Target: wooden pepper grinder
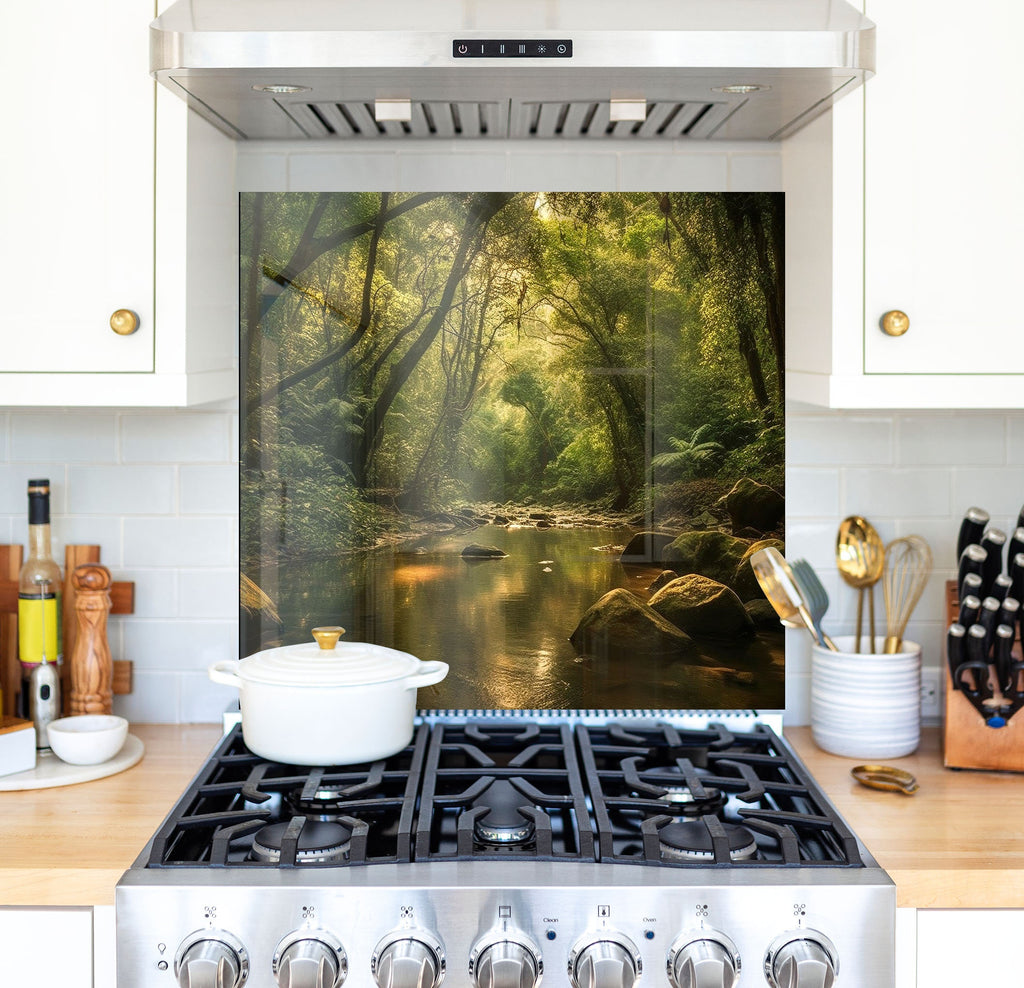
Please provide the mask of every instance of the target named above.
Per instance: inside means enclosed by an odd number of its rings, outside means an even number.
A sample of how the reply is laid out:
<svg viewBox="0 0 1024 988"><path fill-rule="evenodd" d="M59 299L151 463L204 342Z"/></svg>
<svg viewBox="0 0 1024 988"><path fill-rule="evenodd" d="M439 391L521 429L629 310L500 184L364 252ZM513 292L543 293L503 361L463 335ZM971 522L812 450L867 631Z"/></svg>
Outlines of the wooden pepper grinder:
<svg viewBox="0 0 1024 988"><path fill-rule="evenodd" d="M70 660L70 688L69 707L71 715L88 714L110 714L112 710L112 689L113 667L107 636L107 620L111 605L111 574L105 566L93 562L77 566L72 573L72 584L75 594L74 605L77 624L77 632Z"/></svg>

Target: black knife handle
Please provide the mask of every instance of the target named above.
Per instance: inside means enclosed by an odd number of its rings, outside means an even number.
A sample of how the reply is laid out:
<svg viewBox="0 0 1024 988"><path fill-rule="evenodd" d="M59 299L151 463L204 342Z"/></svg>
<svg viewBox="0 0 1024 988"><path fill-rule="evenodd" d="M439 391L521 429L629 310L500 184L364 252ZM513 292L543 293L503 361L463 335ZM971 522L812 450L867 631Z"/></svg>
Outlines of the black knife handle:
<svg viewBox="0 0 1024 988"><path fill-rule="evenodd" d="M986 587L991 587L996 576L1003 571L1003 552L1008 539L1006 533L999 529L990 528L985 533L980 543L981 547L985 549L988 555L984 563L982 575Z"/></svg>
<svg viewBox="0 0 1024 988"><path fill-rule="evenodd" d="M1008 696L1011 688L1010 671L1012 660L1011 654L1015 637L1015 631L1012 625L1001 624L996 627L994 653L994 664L999 690Z"/></svg>
<svg viewBox="0 0 1024 988"><path fill-rule="evenodd" d="M982 624L977 624L968 629L967 640L967 662L962 664L957 670L956 681L961 684L962 690L972 696L985 698L992 695L988 680L988 636ZM963 683L961 676L964 668L970 668L974 675L975 685L973 690L969 690Z"/></svg>
<svg viewBox="0 0 1024 988"><path fill-rule="evenodd" d="M980 610L975 627L983 627L985 634L985 650L987 655L990 651L994 636L995 629L999 622L999 616L1002 605L1000 601L993 597L986 597L982 602Z"/></svg>
<svg viewBox="0 0 1024 988"><path fill-rule="evenodd" d="M957 544L957 559L959 560L967 545L978 543L990 518L989 513L980 507L969 507L965 513L959 530ZM1024 520L1019 523L1024 527ZM1024 516L1024 508L1022 508L1022 516Z"/></svg>
<svg viewBox="0 0 1024 988"><path fill-rule="evenodd" d="M973 594L969 594L962 599L958 615L957 622L965 628L968 628L977 622L979 616L981 605L981 599Z"/></svg>
<svg viewBox="0 0 1024 988"><path fill-rule="evenodd" d="M1020 553L1024 553L1024 526L1018 525L1012 535L1008 544L1006 556L1007 570L1009 569L1010 564L1015 556Z"/></svg>
<svg viewBox="0 0 1024 988"><path fill-rule="evenodd" d="M999 573L994 579L989 589L989 595L1001 601L1009 595L1012 587L1012 579L1007 575L1003 573Z"/></svg>
<svg viewBox="0 0 1024 988"><path fill-rule="evenodd" d="M956 678L957 669L966 661L966 649L965 645L966 629L962 623L954 623L948 628L946 641L947 655L947 661L954 689L958 689L959 685Z"/></svg>
<svg viewBox="0 0 1024 988"><path fill-rule="evenodd" d="M959 592L963 587L965 576L969 573L974 573L982 578L982 591L986 585L984 581L984 570L988 554L986 550L977 544L969 544L963 551L959 559L957 583ZM964 593L960 592L959 595L962 599Z"/></svg>
<svg viewBox="0 0 1024 988"><path fill-rule="evenodd" d="M1011 595L1019 600L1024 600L1024 552L1015 555L1009 564L1008 571L1010 577L1012 581Z"/></svg>
<svg viewBox="0 0 1024 988"><path fill-rule="evenodd" d="M1001 625L1009 626L1011 630L1015 628L1020 612L1020 603L1016 598L1010 597L1006 597L1002 602L997 623L997 628Z"/></svg>

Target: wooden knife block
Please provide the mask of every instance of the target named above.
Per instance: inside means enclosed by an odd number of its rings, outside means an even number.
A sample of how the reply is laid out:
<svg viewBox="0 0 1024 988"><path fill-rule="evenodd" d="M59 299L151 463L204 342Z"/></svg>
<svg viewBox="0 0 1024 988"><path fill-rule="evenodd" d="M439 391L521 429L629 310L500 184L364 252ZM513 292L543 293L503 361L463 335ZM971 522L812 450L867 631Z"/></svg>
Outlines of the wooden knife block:
<svg viewBox="0 0 1024 988"><path fill-rule="evenodd" d="M943 654L942 668L946 686L943 730L944 738L944 765L948 768L959 768L1024 772L1024 707L1019 711L1001 728L990 728L967 697L961 692L952 688L952 679L946 655ZM956 581L948 581L946 585L946 603L947 627L956 621L959 611ZM1018 632L1018 639L1014 646L1014 657L1021 658L1021 643Z"/></svg>
<svg viewBox="0 0 1024 988"><path fill-rule="evenodd" d="M23 560L23 547L19 545L0 545L0 687L3 697L0 715L13 716L21 679L21 668L18 660L17 593L18 576ZM62 695L65 715L69 713L68 702L70 690L68 681L69 667L68 659L72 653L77 626L75 607L75 591L69 576L82 563L100 563L100 547L96 545L68 545L65 550L64 581L62 610L63 650L65 660L62 666ZM134 582L114 582L110 589L112 614L129 614L134 612ZM131 693L131 661L121 660L113 662L113 693L117 695Z"/></svg>

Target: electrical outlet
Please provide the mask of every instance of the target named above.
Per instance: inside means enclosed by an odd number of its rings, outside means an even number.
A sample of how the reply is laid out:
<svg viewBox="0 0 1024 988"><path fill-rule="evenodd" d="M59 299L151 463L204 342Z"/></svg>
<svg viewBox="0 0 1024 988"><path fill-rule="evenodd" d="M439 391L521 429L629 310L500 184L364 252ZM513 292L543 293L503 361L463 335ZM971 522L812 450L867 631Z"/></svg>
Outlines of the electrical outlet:
<svg viewBox="0 0 1024 988"><path fill-rule="evenodd" d="M921 681L920 704L922 718L935 720L939 718L941 713L941 689L940 670L933 668L924 668L921 672Z"/></svg>

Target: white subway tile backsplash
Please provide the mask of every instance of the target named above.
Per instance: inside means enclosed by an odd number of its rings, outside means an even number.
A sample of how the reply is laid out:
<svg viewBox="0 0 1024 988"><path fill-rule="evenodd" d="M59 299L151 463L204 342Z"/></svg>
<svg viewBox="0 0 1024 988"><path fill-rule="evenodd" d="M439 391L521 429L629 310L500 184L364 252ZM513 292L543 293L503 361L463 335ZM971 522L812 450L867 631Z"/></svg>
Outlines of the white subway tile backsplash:
<svg viewBox="0 0 1024 988"><path fill-rule="evenodd" d="M54 521L53 528L53 544L55 556L59 562L63 563L65 545L98 545L101 551L101 562L113 572L119 570L122 556L121 518L116 516L94 515L64 515ZM122 579L118 574L114 579Z"/></svg>
<svg viewBox="0 0 1024 988"><path fill-rule="evenodd" d="M182 515L211 514L236 515L239 507L239 472L236 464L185 466L180 467L180 508Z"/></svg>
<svg viewBox="0 0 1024 988"><path fill-rule="evenodd" d="M50 479L51 497L51 511L55 514L65 511L65 480L66 468L60 463L38 461L28 461L5 464L0 464L0 514L11 515L22 520L22 527L27 526L27 480L46 478Z"/></svg>
<svg viewBox="0 0 1024 988"><path fill-rule="evenodd" d="M724 154L711 154L691 155L672 153L622 153L619 160L619 189L623 191L647 191L653 189L669 191L721 191L729 188L728 157Z"/></svg>
<svg viewBox="0 0 1024 988"><path fill-rule="evenodd" d="M77 411L60 413L59 428L54 428L54 413L41 412L37 413L19 412L10 414L11 441L9 458L13 461L36 460L43 458L54 461L100 463L113 463L116 455L116 417L114 412Z"/></svg>
<svg viewBox="0 0 1024 988"><path fill-rule="evenodd" d="M131 694L115 696L113 700L113 714L125 717L131 723L180 723L180 696L182 676L177 670L157 671L136 668L133 672L133 688Z"/></svg>
<svg viewBox="0 0 1024 988"><path fill-rule="evenodd" d="M220 722L225 710L233 704L237 706L238 693L236 689L211 682L205 673L182 672L181 680L180 722L185 723L199 723Z"/></svg>
<svg viewBox="0 0 1024 988"><path fill-rule="evenodd" d="M735 191L775 191L782 188L781 159L778 154L732 153L729 156L729 189Z"/></svg>
<svg viewBox="0 0 1024 988"><path fill-rule="evenodd" d="M191 615L183 613L179 603L178 584L178 569L170 568L123 569L117 578L135 583L134 609L131 619L140 618L172 618L180 616L187 620ZM229 612L224 612L218 617L225 617Z"/></svg>
<svg viewBox="0 0 1024 988"><path fill-rule="evenodd" d="M239 191L274 191L288 188L288 155L280 153L274 153L263 150L251 152L244 146L239 148L236 159L236 183Z"/></svg>
<svg viewBox="0 0 1024 988"><path fill-rule="evenodd" d="M121 455L124 463L224 462L234 459L235 448L230 445L230 431L227 414L210 412L183 411L146 414L124 414L121 419Z"/></svg>
<svg viewBox="0 0 1024 988"><path fill-rule="evenodd" d="M239 602L239 581L237 568L219 570L202 570L182 569L178 571L180 614L188 618L218 618L237 613Z"/></svg>
<svg viewBox="0 0 1024 988"><path fill-rule="evenodd" d="M177 505L177 467L169 465L159 466L111 465L93 466L73 464L68 469L68 508L76 514L145 515L161 515L171 513Z"/></svg>
<svg viewBox="0 0 1024 988"><path fill-rule="evenodd" d="M950 516L950 471L931 468L911 469L900 467L888 469L863 469L852 467L844 470L844 514L858 514L870 518L890 518Z"/></svg>
<svg viewBox="0 0 1024 988"><path fill-rule="evenodd" d="M135 669L146 670L204 671L215 662L237 658L238 637L237 622L219 621L140 620L132 618L124 621L124 657L133 662Z"/></svg>
<svg viewBox="0 0 1024 988"><path fill-rule="evenodd" d="M1011 465L1004 467L972 470L958 469L953 470L952 505L958 521L966 508L975 505L985 508L992 516L992 525L1007 530L1013 525L1024 501L1024 465L1020 465L1023 461L1011 461Z"/></svg>
<svg viewBox="0 0 1024 988"><path fill-rule="evenodd" d="M893 460L893 427L891 418L883 416L861 416L853 415L839 419L833 416L790 416L787 420L786 442L787 446L787 463L794 465L822 466L826 464L871 466L891 464Z"/></svg>
<svg viewBox="0 0 1024 988"><path fill-rule="evenodd" d="M508 156L503 153L468 153L455 156L448 154L410 153L398 157L398 176L396 188L405 191L463 191L467 189L486 189L502 190L508 188Z"/></svg>
<svg viewBox="0 0 1024 988"><path fill-rule="evenodd" d="M126 518L124 522L124 564L129 567L160 566L182 567L193 566L208 566L221 567L233 565L237 551L231 540L232 526L228 519L152 517L148 518Z"/></svg>
<svg viewBox="0 0 1024 988"><path fill-rule="evenodd" d="M898 421L899 462L903 466L915 466L948 465L951 445L958 449L957 466L1003 465L1006 454L1006 419L1000 415L974 415L959 413L955 415L925 415L901 416Z"/></svg>
<svg viewBox="0 0 1024 988"><path fill-rule="evenodd" d="M806 467L791 467L786 470L786 490L787 516L814 518L826 518L837 517L839 513L839 471L834 469L818 469Z"/></svg>
<svg viewBox="0 0 1024 988"><path fill-rule="evenodd" d="M509 159L508 188L518 190L571 191L612 191L616 189L618 178L618 157L611 153L579 150L558 153L542 152L511 155Z"/></svg>
<svg viewBox="0 0 1024 988"><path fill-rule="evenodd" d="M333 191L394 191L398 189L399 174L398 155L393 152L369 152L360 154L344 153L324 153L292 154L289 158L287 190L294 191L324 192Z"/></svg>
<svg viewBox="0 0 1024 988"><path fill-rule="evenodd" d="M1007 464L1024 463L1024 416L1016 415L1009 418L1007 430ZM1024 397L1021 402L1024 404Z"/></svg>

